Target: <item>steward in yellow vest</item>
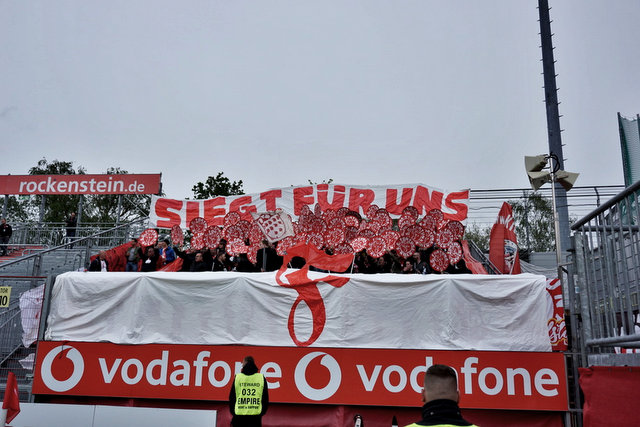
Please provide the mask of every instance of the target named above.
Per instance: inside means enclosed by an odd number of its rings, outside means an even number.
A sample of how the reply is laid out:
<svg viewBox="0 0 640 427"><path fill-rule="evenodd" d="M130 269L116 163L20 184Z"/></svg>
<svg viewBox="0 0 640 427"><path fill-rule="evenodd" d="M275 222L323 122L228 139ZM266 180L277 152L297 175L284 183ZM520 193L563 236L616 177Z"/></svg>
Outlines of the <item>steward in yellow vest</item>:
<svg viewBox="0 0 640 427"><path fill-rule="evenodd" d="M254 360L251 356L246 356L243 361L243 365L240 373L235 376L233 384L230 391L229 400L229 405L232 416L231 425L235 427L245 426L248 427L261 427L261 418L266 413L268 405L268 386L266 380L262 374L258 373L258 368Z"/></svg>

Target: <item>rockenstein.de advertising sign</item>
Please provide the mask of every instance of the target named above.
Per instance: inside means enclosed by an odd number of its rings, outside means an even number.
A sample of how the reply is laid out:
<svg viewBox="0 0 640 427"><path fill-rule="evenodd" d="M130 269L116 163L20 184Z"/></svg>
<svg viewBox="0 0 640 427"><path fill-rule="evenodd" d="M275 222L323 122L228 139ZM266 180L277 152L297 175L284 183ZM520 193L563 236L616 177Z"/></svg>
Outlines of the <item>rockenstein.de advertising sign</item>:
<svg viewBox="0 0 640 427"><path fill-rule="evenodd" d="M108 174L96 175L77 174L73 175L8 175L0 176L0 194L17 195L59 195L82 194L157 194L160 189L161 174Z"/></svg>
<svg viewBox="0 0 640 427"><path fill-rule="evenodd" d="M40 341L38 345L37 367L33 385L33 394L226 401L235 373L240 371L242 358L248 354L254 355L268 382L270 399L275 402L390 406L419 406L424 374L429 365L448 364L458 372L461 401L460 406L466 408L566 411L567 407L567 390L564 360L561 353L525 352L402 350L397 349L315 348L151 344L143 345L119 345L107 343Z"/></svg>

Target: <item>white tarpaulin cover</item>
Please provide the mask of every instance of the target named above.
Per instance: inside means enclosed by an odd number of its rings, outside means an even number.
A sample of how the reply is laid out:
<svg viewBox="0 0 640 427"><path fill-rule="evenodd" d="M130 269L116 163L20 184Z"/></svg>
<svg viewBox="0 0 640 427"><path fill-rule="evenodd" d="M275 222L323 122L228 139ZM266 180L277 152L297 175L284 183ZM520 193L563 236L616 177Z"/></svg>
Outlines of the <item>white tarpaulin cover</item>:
<svg viewBox="0 0 640 427"><path fill-rule="evenodd" d="M517 275L428 275L364 274L336 275L350 279L344 286L337 287L321 282L316 285L323 300L312 302L313 311L303 301L298 305L290 322L289 315L298 296L298 290L279 286L274 273L209 272L205 273L167 272L143 273L90 273L70 272L57 277L52 294L46 339L61 341L105 341L126 344L167 343L184 344L294 346L293 335L302 341L310 336L314 326L322 331L311 345L315 347L338 347L518 351L551 351L547 326L546 282L543 276L527 274ZM327 274L310 272L308 277L318 280ZM324 310L317 310L324 301ZM318 312L326 313L326 320Z"/></svg>

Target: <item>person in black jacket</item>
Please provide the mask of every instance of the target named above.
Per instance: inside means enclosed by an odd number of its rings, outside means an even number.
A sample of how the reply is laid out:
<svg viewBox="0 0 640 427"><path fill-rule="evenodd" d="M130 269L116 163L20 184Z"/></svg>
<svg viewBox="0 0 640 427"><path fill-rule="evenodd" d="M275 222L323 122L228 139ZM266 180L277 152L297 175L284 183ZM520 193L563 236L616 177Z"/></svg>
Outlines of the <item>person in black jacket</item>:
<svg viewBox="0 0 640 427"><path fill-rule="evenodd" d="M146 250L146 252L143 256L143 261L140 270L142 272L149 272L156 271L158 262L159 255L158 254L153 246L149 246Z"/></svg>
<svg viewBox="0 0 640 427"><path fill-rule="evenodd" d="M75 212L72 212L66 220L66 239L69 244L69 248L73 248L73 242L75 241L77 222L77 218Z"/></svg>
<svg viewBox="0 0 640 427"><path fill-rule="evenodd" d="M464 419L461 414L458 406L459 398L459 393L457 383L457 376L454 369L445 365L437 364L428 368L425 375L422 397L425 403L422 409L422 420L405 427L436 426L473 426L473 424Z"/></svg>
<svg viewBox="0 0 640 427"><path fill-rule="evenodd" d="M204 262L203 253L201 252L196 252L194 256L194 259L190 266L190 267L189 271L194 272L198 272L209 271L209 267L205 261Z"/></svg>
<svg viewBox="0 0 640 427"><path fill-rule="evenodd" d="M2 256L7 255L7 245L11 237L12 233L12 227L7 223L5 218L2 218L0 225L0 251Z"/></svg>
<svg viewBox="0 0 640 427"><path fill-rule="evenodd" d="M108 264L108 262L106 258L106 252L104 251L100 251L98 256L90 263L89 271L100 272L100 271L104 272L109 271Z"/></svg>

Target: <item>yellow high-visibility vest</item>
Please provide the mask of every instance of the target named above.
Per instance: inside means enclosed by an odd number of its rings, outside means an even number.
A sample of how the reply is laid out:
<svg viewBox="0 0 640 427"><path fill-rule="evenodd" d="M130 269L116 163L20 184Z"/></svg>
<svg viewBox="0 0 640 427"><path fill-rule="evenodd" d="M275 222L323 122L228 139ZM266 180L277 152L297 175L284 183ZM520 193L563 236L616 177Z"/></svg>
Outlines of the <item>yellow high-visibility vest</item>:
<svg viewBox="0 0 640 427"><path fill-rule="evenodd" d="M259 415L262 411L262 398L264 383L264 378L262 374L258 373L251 375L247 375L240 373L235 376L234 384L236 397L235 404L235 415Z"/></svg>

